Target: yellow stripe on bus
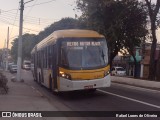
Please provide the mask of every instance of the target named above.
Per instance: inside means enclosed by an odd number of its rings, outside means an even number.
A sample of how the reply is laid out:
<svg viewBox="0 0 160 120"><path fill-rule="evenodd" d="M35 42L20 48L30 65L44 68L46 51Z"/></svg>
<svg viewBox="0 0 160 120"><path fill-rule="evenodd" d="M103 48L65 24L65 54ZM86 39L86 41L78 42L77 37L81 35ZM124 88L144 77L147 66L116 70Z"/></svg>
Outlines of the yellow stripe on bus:
<svg viewBox="0 0 160 120"><path fill-rule="evenodd" d="M106 76L104 76L106 71L107 73L110 69L110 66L109 65L105 67L100 69L90 70L68 70L63 68L59 68L59 71L62 72L63 72L70 75L72 80L88 80L99 79L104 77Z"/></svg>

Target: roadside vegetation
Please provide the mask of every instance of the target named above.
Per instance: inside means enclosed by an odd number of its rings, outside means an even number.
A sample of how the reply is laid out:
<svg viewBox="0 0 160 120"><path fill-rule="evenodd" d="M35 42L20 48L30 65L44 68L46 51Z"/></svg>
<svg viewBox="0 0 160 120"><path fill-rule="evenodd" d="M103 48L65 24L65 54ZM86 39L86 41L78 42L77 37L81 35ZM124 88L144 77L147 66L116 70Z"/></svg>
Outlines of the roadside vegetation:
<svg viewBox="0 0 160 120"><path fill-rule="evenodd" d="M5 75L3 75L3 74L0 70L0 94L4 94L8 93L8 88L7 83L8 81Z"/></svg>

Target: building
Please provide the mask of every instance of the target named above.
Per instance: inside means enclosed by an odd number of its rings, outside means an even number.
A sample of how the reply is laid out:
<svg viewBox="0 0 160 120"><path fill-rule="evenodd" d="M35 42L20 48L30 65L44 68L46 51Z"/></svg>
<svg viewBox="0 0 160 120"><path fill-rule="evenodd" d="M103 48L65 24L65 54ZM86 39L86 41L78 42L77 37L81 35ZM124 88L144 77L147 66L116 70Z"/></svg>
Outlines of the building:
<svg viewBox="0 0 160 120"><path fill-rule="evenodd" d="M141 49L140 47L136 47L134 51L135 56L137 63L137 67L135 71L135 66L133 57L132 56L128 54L124 56L116 56L114 59L112 64L114 65L112 66L120 66L125 68L126 70L126 75L129 76L134 77L132 76L140 77L141 65L140 63L142 59L142 54Z"/></svg>
<svg viewBox="0 0 160 120"><path fill-rule="evenodd" d="M141 73L140 77L143 78L147 79L149 75L149 65L150 59L151 47L151 43L146 43L145 46L144 56L141 62ZM158 65L160 64L160 44L157 44L157 46L155 54L155 61L157 64L157 68L154 68L158 70L156 71L159 71L160 73Z"/></svg>
<svg viewBox="0 0 160 120"><path fill-rule="evenodd" d="M116 56L113 61L113 66L120 66L125 68L126 70L127 75L130 76L136 76L138 78L148 79L149 73L149 67L150 57L151 47L151 43L145 43L144 47L136 47L134 51L135 57L137 61L137 67L135 71L135 66L133 57L129 55L123 56ZM160 44L157 44L157 46L155 56L155 61L157 64L155 69L157 69L156 77L158 81L159 79L160 81Z"/></svg>

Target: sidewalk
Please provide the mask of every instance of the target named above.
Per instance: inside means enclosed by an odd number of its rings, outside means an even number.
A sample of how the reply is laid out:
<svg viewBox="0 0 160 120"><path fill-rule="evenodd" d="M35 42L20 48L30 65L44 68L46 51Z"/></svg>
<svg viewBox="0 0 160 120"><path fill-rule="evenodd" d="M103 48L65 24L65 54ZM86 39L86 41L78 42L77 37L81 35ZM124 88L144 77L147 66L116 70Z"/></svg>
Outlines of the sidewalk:
<svg viewBox="0 0 160 120"><path fill-rule="evenodd" d="M48 99L46 98L35 89L28 85L23 82L12 82L10 77L15 76L7 72L3 72L6 76L8 78L8 82L7 84L9 88L8 94L1 94L0 97L0 111L58 111L58 109L50 103ZM63 120L67 120L67 118L63 117L64 118L60 117L56 118L57 117L51 119L54 120L54 119L56 120L58 119ZM38 120L44 120L44 118L38 118ZM45 118L45 120L50 120L51 118ZM11 117L10 120L12 120ZM17 118L13 119L15 120ZM35 119L34 117L33 119Z"/></svg>
<svg viewBox="0 0 160 120"><path fill-rule="evenodd" d="M131 85L136 86L148 88L155 89L160 89L160 82L146 80L138 79L124 77L112 76L111 77L111 81L114 82L118 83Z"/></svg>

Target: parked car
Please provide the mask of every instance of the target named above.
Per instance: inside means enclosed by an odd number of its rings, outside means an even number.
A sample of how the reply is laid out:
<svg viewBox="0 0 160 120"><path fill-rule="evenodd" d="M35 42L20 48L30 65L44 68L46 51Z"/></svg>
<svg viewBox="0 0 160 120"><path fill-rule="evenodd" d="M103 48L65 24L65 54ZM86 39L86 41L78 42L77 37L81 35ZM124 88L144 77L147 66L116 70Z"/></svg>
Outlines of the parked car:
<svg viewBox="0 0 160 120"><path fill-rule="evenodd" d="M11 62L9 63L8 64L8 70L10 70L12 64L13 65L15 63Z"/></svg>
<svg viewBox="0 0 160 120"><path fill-rule="evenodd" d="M10 68L10 72L13 73L17 72L17 65L13 64L15 65L11 65Z"/></svg>
<svg viewBox="0 0 160 120"><path fill-rule="evenodd" d="M111 70L111 75L124 76L126 75L126 70L122 67L113 67Z"/></svg>

